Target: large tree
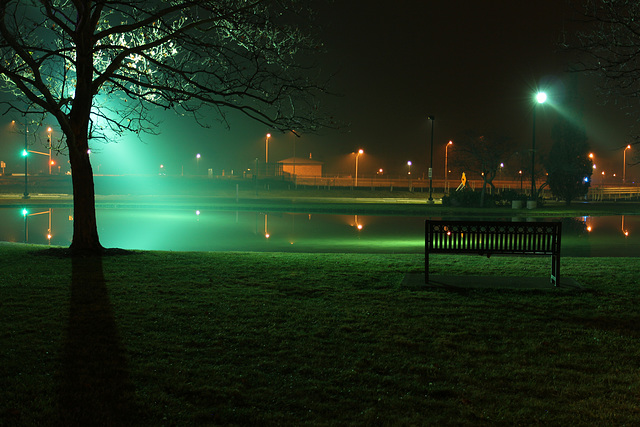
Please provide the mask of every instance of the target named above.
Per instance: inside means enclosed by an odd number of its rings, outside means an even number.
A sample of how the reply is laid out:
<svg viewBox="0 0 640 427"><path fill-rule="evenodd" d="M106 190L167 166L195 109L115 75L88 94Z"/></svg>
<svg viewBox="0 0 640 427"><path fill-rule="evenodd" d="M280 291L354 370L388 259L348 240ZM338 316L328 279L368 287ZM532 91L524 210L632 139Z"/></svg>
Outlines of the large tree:
<svg viewBox="0 0 640 427"><path fill-rule="evenodd" d="M495 190L493 182L499 171L501 163L506 162L509 157L513 154L514 150L512 139L508 137L492 133L484 134L473 131L467 131L461 137L456 139L456 156L457 162L460 168L468 173L472 172L482 177L483 181L480 204L483 206L486 192L488 186Z"/></svg>
<svg viewBox="0 0 640 427"><path fill-rule="evenodd" d="M584 103L578 95L578 80L575 74L568 85L566 99L564 103L563 114L559 115L552 129L552 136L553 144L549 153L544 162L546 170L548 174L546 183L548 184L553 195L569 204L572 200L585 195L588 191L593 170L593 164L589 156L589 147L584 124L582 118L582 107Z"/></svg>
<svg viewBox="0 0 640 427"><path fill-rule="evenodd" d="M109 133L155 131L149 113L155 108L172 109L202 122L212 114L223 120L225 111L235 110L279 130L307 130L318 124L314 94L320 89L312 76L308 53L317 50L319 45L292 23L301 22L309 13L301 0L127 0L0 0L0 70L5 90L12 95L4 104L11 110L24 114L52 115L59 124L68 153L72 174L74 205L72 251L102 251L96 225L93 175L88 152L90 138L108 137Z"/></svg>
<svg viewBox="0 0 640 427"><path fill-rule="evenodd" d="M567 32L563 47L576 54L574 70L588 72L599 77L599 88L607 100L622 108L640 124L640 111L638 103L640 96L640 3L636 0L586 0L581 6L575 23L577 27L575 32ZM640 137L637 130L631 135L635 140L634 144L640 144ZM640 157L636 156L636 164L640 162Z"/></svg>

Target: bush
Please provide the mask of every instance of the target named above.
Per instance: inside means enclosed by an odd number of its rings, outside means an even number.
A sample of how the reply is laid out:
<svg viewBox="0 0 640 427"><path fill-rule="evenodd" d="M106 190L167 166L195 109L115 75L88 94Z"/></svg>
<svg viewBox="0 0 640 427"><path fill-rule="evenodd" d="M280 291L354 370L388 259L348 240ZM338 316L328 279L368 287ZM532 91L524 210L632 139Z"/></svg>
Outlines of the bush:
<svg viewBox="0 0 640 427"><path fill-rule="evenodd" d="M480 207L481 193L467 188L461 191L456 191L451 193L447 196L443 196L442 203L444 206L463 207ZM492 206L494 203L489 194L485 194L485 206Z"/></svg>

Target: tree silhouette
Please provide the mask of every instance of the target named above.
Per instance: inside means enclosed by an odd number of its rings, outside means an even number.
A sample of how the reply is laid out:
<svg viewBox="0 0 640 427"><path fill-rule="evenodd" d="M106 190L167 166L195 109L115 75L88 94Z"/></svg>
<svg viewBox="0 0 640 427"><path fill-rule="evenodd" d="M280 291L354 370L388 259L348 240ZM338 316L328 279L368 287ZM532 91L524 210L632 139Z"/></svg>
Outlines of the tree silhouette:
<svg viewBox="0 0 640 427"><path fill-rule="evenodd" d="M457 162L460 168L468 173L472 172L481 176L483 180L483 184L480 203L483 207L486 192L488 186L495 190L493 181L500 169L501 163L506 162L509 157L513 154L513 147L510 138L501 135L493 134L481 135L483 134L473 131L467 131L461 137L456 139L456 154Z"/></svg>
<svg viewBox="0 0 640 427"><path fill-rule="evenodd" d="M278 130L311 130L322 123L318 117L315 96L323 90L315 82L309 54L320 48L310 36L291 23L310 15L301 0L240 0L110 1L0 0L0 70L4 89L14 95L4 102L7 111L53 116L60 126L68 153L72 173L74 208L72 251L100 252L102 248L96 227L93 175L88 152L90 138L108 138L111 132L156 132L151 114L154 108L171 109L204 124L211 114L224 123L226 111L235 110Z"/></svg>
<svg viewBox="0 0 640 427"><path fill-rule="evenodd" d="M590 186L590 179L593 172L592 162L588 155L589 149L585 128L582 119L581 111L583 103L577 93L577 79L575 75L568 87L565 112L559 116L552 129L552 136L553 144L545 162L545 167L548 173L547 182L553 195L569 204L574 199L586 194Z"/></svg>
<svg viewBox="0 0 640 427"><path fill-rule="evenodd" d="M575 71L586 72L600 77L598 87L605 100L624 110L629 115L635 117L636 123L640 123L640 115L638 107L638 100L640 96L640 28L640 2L633 0L617 0L613 1L587 0L581 6L580 13L581 17L573 23L578 26L574 34L567 34L562 47L575 54L575 62L571 68ZM640 144L637 127L631 136L636 141L631 144ZM636 149L635 164L640 164ZM620 149L626 147L626 142Z"/></svg>

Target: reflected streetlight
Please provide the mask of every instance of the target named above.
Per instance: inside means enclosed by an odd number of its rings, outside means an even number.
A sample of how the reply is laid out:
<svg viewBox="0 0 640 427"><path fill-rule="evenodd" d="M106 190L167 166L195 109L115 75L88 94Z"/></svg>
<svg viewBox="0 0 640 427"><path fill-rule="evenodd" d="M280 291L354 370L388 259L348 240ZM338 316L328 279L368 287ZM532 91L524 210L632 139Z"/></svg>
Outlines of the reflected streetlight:
<svg viewBox="0 0 640 427"><path fill-rule="evenodd" d="M626 228L625 230L625 217L626 216L622 215L622 220L621 229L624 236L627 237L629 236L629 232Z"/></svg>
<svg viewBox="0 0 640 427"><path fill-rule="evenodd" d="M626 183L626 152L628 149L632 149L630 145L626 145L628 146L624 148L623 155L623 184Z"/></svg>
<svg viewBox="0 0 640 427"><path fill-rule="evenodd" d="M355 163L355 187L359 186L358 185L358 164L359 156L364 153L363 149L359 149L357 153L356 152Z"/></svg>
<svg viewBox="0 0 640 427"><path fill-rule="evenodd" d="M27 208L23 208L21 212L24 218L24 243L28 243L28 217L47 214L48 216L48 227L46 237L50 246L52 236L52 208L50 208L45 211L30 213Z"/></svg>
<svg viewBox="0 0 640 427"><path fill-rule="evenodd" d="M537 104L534 104L533 111L533 120L532 143L532 149L531 180L531 200L536 200L535 179L535 147L536 125L536 113L538 104L543 104L547 100L547 96L545 92L537 92L536 97Z"/></svg>
<svg viewBox="0 0 640 427"><path fill-rule="evenodd" d="M354 215L354 227L359 231L363 229L363 224L359 222L358 217L358 215Z"/></svg>

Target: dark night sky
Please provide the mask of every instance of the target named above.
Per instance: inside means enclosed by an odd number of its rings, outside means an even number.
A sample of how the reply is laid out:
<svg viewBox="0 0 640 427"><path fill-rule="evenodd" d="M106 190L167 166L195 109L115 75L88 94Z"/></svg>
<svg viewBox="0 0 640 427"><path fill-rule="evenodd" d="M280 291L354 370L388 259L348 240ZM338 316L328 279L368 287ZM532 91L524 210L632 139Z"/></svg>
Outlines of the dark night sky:
<svg viewBox="0 0 640 427"><path fill-rule="evenodd" d="M123 138L119 144L95 145L94 168L99 173L156 173L160 163L164 164L168 173L192 172L196 169L195 153L202 153L199 169L213 168L217 175L221 170L238 172L251 165L256 156L263 162L265 133L272 132L269 155L272 161L292 156L295 142L296 155L324 161L327 173L353 174L353 151L363 147L365 154L360 160L362 174L373 174L380 167L391 175L406 174L406 161L411 160L414 175L421 176L428 169L431 128L427 115L435 115L434 174L442 174L445 144L464 130L493 131L512 137L517 148L531 147L532 95L538 86L548 88L550 100L562 92L567 56L557 53L557 42L570 17L569 9L563 0L539 0L532 2L505 0L396 1L379 6L364 0L335 1L313 0L321 6L317 22L321 27L320 38L325 44L328 53L317 59L324 73L336 73L330 88L340 96L324 98L323 103L329 114L348 126L314 135L303 134L301 138L275 133L264 126L230 114L230 130L214 121L210 129L200 129L190 121L163 114L160 136L143 136L143 143L134 137ZM584 117L591 146L606 168L621 173L622 151L628 131L622 112L601 106L588 79L580 77L581 94L585 100ZM538 112L538 146L543 150L551 145L547 132L557 113L550 103ZM9 134L0 150L0 158L12 164L20 160L6 150L18 136ZM627 168L627 177L639 176L640 172Z"/></svg>

